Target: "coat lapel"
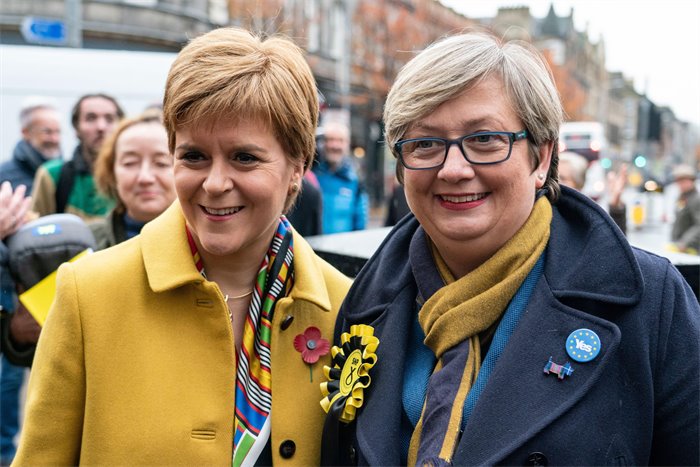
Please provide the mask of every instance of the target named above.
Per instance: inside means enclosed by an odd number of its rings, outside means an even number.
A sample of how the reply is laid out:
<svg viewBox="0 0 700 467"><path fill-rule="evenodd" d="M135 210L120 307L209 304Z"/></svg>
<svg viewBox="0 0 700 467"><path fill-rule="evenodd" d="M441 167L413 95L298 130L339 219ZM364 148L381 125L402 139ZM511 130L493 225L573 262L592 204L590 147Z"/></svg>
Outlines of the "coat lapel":
<svg viewBox="0 0 700 467"><path fill-rule="evenodd" d="M375 335L380 339L377 351L377 363L370 373L372 381L364 396L365 402L357 417L356 437L358 445L368 465L400 465L402 405L402 389L407 340L410 333L410 325L412 313L412 304L415 296L415 292L404 296L410 300L406 306L387 305L381 310L378 317L369 324L375 329Z"/></svg>
<svg viewBox="0 0 700 467"><path fill-rule="evenodd" d="M364 393L363 406L358 409L354 427L350 425L350 431L354 431L361 458L357 458L358 464L379 465L400 465L401 457L402 388L406 352L415 305L417 291L412 277L410 264L405 260L413 234L418 225L416 220L407 219L399 223L384 242L383 254L370 259L356 280L340 311L339 318L342 322L342 330L347 331L353 324L365 324L373 327L375 336L380 340L376 353L378 361L370 371L371 383ZM336 334L336 343L340 337Z"/></svg>
<svg viewBox="0 0 700 467"><path fill-rule="evenodd" d="M205 281L197 270L188 244L185 229L185 220L179 202L175 201L164 213L144 226L140 235L144 265L147 274L150 287L155 292L160 292L178 287L188 283Z"/></svg>
<svg viewBox="0 0 700 467"><path fill-rule="evenodd" d="M617 326L607 321L561 304L551 294L550 287L543 275L517 328L500 358L472 414L455 455L455 464L493 465L502 462L512 452L558 418L565 416L567 411L590 391L614 356L620 341L620 332ZM598 334L601 342L601 351L593 361L584 363L575 362L568 356L565 346L567 337L574 331L583 328L592 330ZM560 381L555 374L544 374L544 367L550 357L559 364L570 362L574 372Z"/></svg>

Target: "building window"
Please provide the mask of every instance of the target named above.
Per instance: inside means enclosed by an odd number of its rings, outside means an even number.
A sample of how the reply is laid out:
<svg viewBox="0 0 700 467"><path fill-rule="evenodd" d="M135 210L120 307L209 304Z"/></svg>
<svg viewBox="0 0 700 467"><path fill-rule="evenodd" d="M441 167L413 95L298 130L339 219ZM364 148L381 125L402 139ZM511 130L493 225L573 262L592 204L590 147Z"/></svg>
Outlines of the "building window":
<svg viewBox="0 0 700 467"><path fill-rule="evenodd" d="M209 19L212 23L222 25L227 24L229 20L228 7L227 0L209 0Z"/></svg>
<svg viewBox="0 0 700 467"><path fill-rule="evenodd" d="M130 4L145 7L152 7L156 6L158 1L156 0L123 0L125 4Z"/></svg>
<svg viewBox="0 0 700 467"><path fill-rule="evenodd" d="M345 11L341 2L334 2L329 13L329 19L328 23L330 27L328 30L329 37L328 46L328 54L332 57L337 59L341 57L344 51L346 30Z"/></svg>
<svg viewBox="0 0 700 467"><path fill-rule="evenodd" d="M318 52L320 45L320 29L319 25L320 13L320 0L305 0L305 12L307 35L307 48L309 52Z"/></svg>

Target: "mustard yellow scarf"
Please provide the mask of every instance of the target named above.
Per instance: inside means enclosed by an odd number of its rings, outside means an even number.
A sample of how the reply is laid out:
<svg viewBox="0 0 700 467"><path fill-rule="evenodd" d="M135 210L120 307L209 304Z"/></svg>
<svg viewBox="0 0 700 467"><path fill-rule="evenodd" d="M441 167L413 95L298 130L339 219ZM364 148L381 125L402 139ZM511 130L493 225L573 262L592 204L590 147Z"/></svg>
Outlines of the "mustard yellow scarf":
<svg viewBox="0 0 700 467"><path fill-rule="evenodd" d="M435 247L433 253L438 270L446 284L425 302L419 313L419 322L426 336L425 343L435 354L439 361L434 372L441 368L440 358L446 351L469 338L469 352L465 369L451 413L448 428L439 457L450 463L457 442L464 402L469 391L479 372L481 363L479 334L493 325L501 316L512 298L544 250L549 238L552 209L548 199L542 195L535 203L529 218L517 233L494 255L475 270L456 281ZM415 465L421 435L423 418L423 413L412 436L409 450L408 465Z"/></svg>

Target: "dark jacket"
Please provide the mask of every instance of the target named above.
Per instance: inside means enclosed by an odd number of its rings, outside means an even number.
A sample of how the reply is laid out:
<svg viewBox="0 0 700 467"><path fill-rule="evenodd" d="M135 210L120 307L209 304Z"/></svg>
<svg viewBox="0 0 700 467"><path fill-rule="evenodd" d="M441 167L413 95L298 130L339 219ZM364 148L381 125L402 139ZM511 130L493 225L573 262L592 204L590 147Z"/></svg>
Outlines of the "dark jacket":
<svg viewBox="0 0 700 467"><path fill-rule="evenodd" d="M95 238L96 246L96 250L102 250L127 240L127 234L123 215L119 214L112 210L105 218L93 221L88 224Z"/></svg>
<svg viewBox="0 0 700 467"><path fill-rule="evenodd" d="M396 185L393 190L387 204L387 213L384 225L387 226L393 226L410 211L405 194L403 185Z"/></svg>
<svg viewBox="0 0 700 467"><path fill-rule="evenodd" d="M20 140L15 147L13 151L12 158L4 163L0 164L0 183L6 181L10 181L14 189L19 185L25 185L27 188L27 195L31 194L35 174L37 170L42 164L48 160L43 155L24 140Z"/></svg>
<svg viewBox="0 0 700 467"><path fill-rule="evenodd" d="M322 199L320 190L304 177L302 180L302 189L295 203L286 216L297 232L303 236L306 237L322 234L322 209L323 211Z"/></svg>
<svg viewBox="0 0 700 467"><path fill-rule="evenodd" d="M554 205L550 240L546 250L544 271L514 332L497 363L473 411L455 453L454 465L518 465L545 461L552 465L699 465L699 418L700 308L687 283L668 260L630 246L608 216L588 198L564 187L561 199ZM339 314L335 340L353 324L371 324L379 340L377 365L370 371L371 382L355 421L342 430L338 463L350 463L353 459L361 465L399 465L401 456L402 381L410 327L415 315L416 286L407 256L409 244L419 223L410 215L398 224L356 279ZM585 327L599 335L602 349L594 361L579 364L568 358L564 344L570 332ZM542 371L550 356L559 365L571 360L575 373L563 380Z"/></svg>

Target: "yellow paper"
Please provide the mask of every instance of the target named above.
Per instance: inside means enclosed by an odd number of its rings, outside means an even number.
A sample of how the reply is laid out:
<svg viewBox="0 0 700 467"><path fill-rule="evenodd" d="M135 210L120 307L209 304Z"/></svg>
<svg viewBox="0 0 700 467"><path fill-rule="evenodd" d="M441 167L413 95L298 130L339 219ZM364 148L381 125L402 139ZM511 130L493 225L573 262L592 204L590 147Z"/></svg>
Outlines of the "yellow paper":
<svg viewBox="0 0 700 467"><path fill-rule="evenodd" d="M56 270L51 273L31 288L20 295L19 300L28 310L41 327L43 326L56 293ZM90 249L86 249L68 261L73 262L93 251Z"/></svg>

